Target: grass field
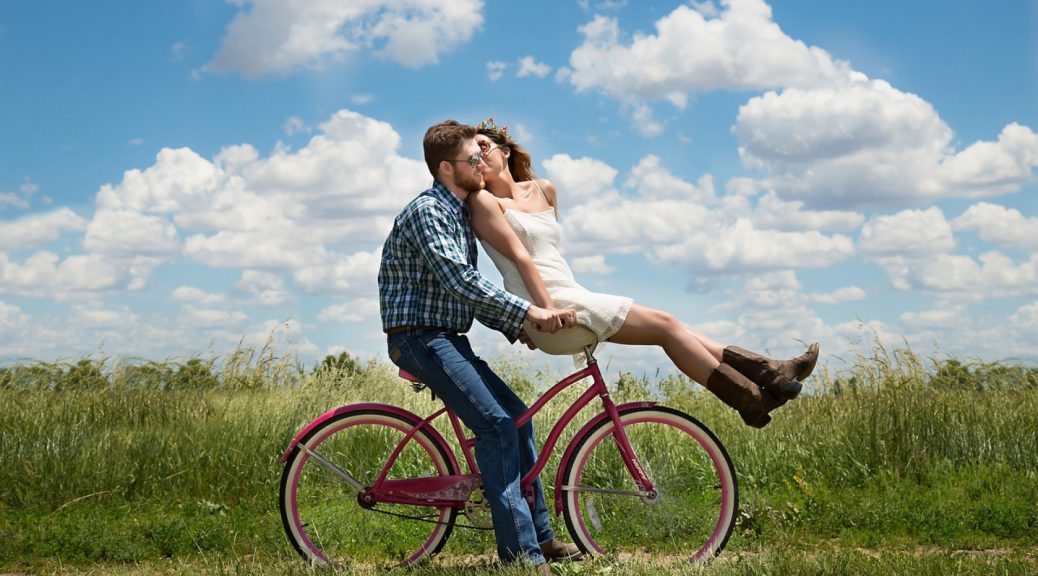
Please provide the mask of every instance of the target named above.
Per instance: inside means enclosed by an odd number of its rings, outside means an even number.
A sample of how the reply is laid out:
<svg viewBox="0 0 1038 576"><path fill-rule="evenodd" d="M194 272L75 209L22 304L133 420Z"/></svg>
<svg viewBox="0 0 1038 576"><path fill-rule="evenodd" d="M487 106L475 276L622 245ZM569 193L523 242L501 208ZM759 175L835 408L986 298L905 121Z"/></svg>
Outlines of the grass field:
<svg viewBox="0 0 1038 576"><path fill-rule="evenodd" d="M422 414L436 406L426 394L413 394L387 365L328 364L312 372L266 350L243 350L227 358L131 364L86 359L68 363L25 363L0 370L0 574L308 574L282 533L277 507L280 452L300 427L332 406L364 400L395 403ZM814 375L814 394L786 405L765 430L751 430L719 402L682 377L654 381L624 376L616 383L618 399L655 397L702 420L723 440L738 470L741 496L740 520L725 553L707 566L689 567L672 558L638 558L617 562L601 560L555 566L556 574L984 574L1035 574L1038 565L1038 370L1013 364L965 364L953 359L923 360L906 350L878 350L843 373ZM501 568L492 562L493 541L488 534L456 531L441 556L413 574L526 574L522 567ZM497 367L526 399L558 376L508 364ZM381 574L379 565L360 563L344 573ZM550 407L543 423L559 414Z"/></svg>

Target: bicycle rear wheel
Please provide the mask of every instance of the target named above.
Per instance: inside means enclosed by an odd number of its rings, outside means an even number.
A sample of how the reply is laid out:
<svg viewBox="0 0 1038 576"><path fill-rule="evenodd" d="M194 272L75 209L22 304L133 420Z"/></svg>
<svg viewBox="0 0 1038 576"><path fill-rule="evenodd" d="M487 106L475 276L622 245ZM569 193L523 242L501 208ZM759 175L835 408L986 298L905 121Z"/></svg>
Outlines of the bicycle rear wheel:
<svg viewBox="0 0 1038 576"><path fill-rule="evenodd" d="M371 485L397 445L418 421L398 413L365 407L345 411L318 425L305 436L292 451L285 464L280 485L280 509L284 528L290 541L304 559L316 566L349 566L361 559L365 562L406 566L440 551L452 531L457 514L457 509L381 503L365 508L358 503L358 491L333 471L332 464L367 486ZM457 474L446 447L424 429L409 440L388 475L387 479L397 479ZM392 514L421 518L426 521L409 520Z"/></svg>
<svg viewBox="0 0 1038 576"><path fill-rule="evenodd" d="M690 561L701 561L717 555L727 543L735 523L738 504L738 491L735 470L728 455L715 435L696 419L678 410L657 406L642 408L629 408L621 412L621 422L642 467L659 495L654 500L637 495L638 489L621 456L611 420L606 419L574 440L576 446L563 466L563 510L568 529L578 547L588 554L635 555L644 553L687 556Z"/></svg>

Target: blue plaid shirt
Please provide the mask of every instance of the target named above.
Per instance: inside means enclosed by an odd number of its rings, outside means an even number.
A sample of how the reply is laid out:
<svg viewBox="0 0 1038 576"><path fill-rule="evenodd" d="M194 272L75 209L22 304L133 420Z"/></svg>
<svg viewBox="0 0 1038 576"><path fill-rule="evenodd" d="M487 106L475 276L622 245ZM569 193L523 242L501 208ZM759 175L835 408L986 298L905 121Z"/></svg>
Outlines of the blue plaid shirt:
<svg viewBox="0 0 1038 576"><path fill-rule="evenodd" d="M476 269L477 249L468 216L467 206L437 180L433 186L412 200L395 219L393 228L384 244L378 278L383 331L402 325L433 326L464 332L470 329L474 318L490 328L500 331L512 342L517 339L530 303L494 285Z"/></svg>

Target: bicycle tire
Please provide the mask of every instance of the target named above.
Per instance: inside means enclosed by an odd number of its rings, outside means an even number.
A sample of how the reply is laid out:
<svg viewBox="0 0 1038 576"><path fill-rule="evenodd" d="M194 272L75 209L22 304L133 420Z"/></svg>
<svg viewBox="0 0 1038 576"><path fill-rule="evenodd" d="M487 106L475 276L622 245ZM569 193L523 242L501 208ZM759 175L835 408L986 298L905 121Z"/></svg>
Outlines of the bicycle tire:
<svg viewBox="0 0 1038 576"><path fill-rule="evenodd" d="M720 440L704 425L686 413L662 406L629 408L620 412L620 419L642 467L658 492L658 499L650 503L629 493L638 489L623 462L617 444L606 440L613 438L614 424L608 418L573 440L574 446L565 462L559 463L563 468L563 511L567 527L575 543L585 554L622 556L644 554L686 556L689 561L700 562L718 555L727 543L735 524L738 507L738 486L734 467ZM625 491L625 495L606 491Z"/></svg>
<svg viewBox="0 0 1038 576"><path fill-rule="evenodd" d="M368 509L359 505L357 490L333 474L298 444L330 460L367 486L371 486L399 440L420 421L395 411L364 407L345 410L316 426L303 437L287 458L280 483L279 506L286 535L298 553L311 565L322 567L351 567L360 559L367 563L408 566L441 551L452 531L459 511L451 507L431 507L378 503ZM424 428L412 437L391 470L387 479L456 474L457 470L446 446ZM425 517L429 522L407 520L390 514Z"/></svg>

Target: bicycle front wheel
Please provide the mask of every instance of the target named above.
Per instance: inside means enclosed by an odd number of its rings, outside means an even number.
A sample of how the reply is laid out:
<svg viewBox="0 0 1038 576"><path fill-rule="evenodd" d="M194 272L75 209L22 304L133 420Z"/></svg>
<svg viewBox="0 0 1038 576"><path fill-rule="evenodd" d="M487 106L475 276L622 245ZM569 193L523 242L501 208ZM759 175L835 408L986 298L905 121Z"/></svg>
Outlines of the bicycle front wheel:
<svg viewBox="0 0 1038 576"><path fill-rule="evenodd" d="M314 565L338 567L356 564L359 559L374 564L411 565L441 549L452 531L457 514L457 509L382 503L361 507L357 491L343 477L343 471L366 487L370 486L399 443L418 421L396 412L365 407L345 411L316 426L294 448L286 462L281 479L280 508L284 528L290 541L303 558ZM389 473L388 480L457 474L447 448L424 428L408 441Z"/></svg>
<svg viewBox="0 0 1038 576"><path fill-rule="evenodd" d="M574 440L576 446L563 466L563 509L567 527L576 544L586 553L622 556L643 554L682 555L693 561L701 561L717 555L728 541L735 523L738 501L738 492L735 471L728 455L715 435L696 419L678 410L657 406L625 409L620 415L623 428L643 469L658 494L653 498L640 493L621 456L612 420L606 419Z"/></svg>

